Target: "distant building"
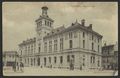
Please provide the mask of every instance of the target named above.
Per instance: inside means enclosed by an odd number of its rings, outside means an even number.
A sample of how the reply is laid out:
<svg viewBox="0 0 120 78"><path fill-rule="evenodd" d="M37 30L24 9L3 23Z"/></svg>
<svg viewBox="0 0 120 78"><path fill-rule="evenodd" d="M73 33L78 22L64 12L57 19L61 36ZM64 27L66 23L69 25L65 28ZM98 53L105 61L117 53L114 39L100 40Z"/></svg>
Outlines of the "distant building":
<svg viewBox="0 0 120 78"><path fill-rule="evenodd" d="M18 64L19 62L19 56L17 52L15 51L4 51L3 54L3 66L13 66L13 64Z"/></svg>
<svg viewBox="0 0 120 78"><path fill-rule="evenodd" d="M85 19L81 20L81 24L77 21L73 23L67 28L66 28L63 26L60 27L55 29L53 28L53 24L54 22L47 14L48 7L44 6L46 7L42 7L42 15L35 21L37 26L35 27L37 35L34 37L36 38L28 39L19 44L19 51L21 54L21 59L25 66L31 66L46 67L51 68L49 67L58 68L70 68L71 66L77 69L97 69L101 68L101 61L102 53L101 55L102 45L102 35L101 35L93 30L92 28L92 24L91 24L88 26L85 25Z"/></svg>
<svg viewBox="0 0 120 78"><path fill-rule="evenodd" d="M105 44L102 48L102 65L104 69L118 69L118 44L107 45Z"/></svg>

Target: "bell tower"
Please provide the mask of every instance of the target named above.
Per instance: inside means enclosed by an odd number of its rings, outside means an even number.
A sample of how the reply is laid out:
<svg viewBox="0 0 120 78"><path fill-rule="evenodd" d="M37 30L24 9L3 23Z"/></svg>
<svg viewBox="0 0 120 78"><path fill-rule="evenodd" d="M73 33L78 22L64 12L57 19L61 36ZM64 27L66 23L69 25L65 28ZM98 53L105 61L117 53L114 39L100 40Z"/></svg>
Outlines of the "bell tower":
<svg viewBox="0 0 120 78"><path fill-rule="evenodd" d="M48 7L44 6L46 7L42 7L42 16L47 16L47 13Z"/></svg>
<svg viewBox="0 0 120 78"><path fill-rule="evenodd" d="M37 26L36 26L36 39L37 39L37 46L38 46L38 48L41 48L40 50L38 50L37 52L43 52L42 48L43 49L43 46L40 47L40 45L43 45L43 39L47 35L47 33L50 33L52 31L53 27L52 26L54 21L48 15L47 11L48 11L48 7L47 6L43 6L41 9L42 9L42 15L40 15L40 17L35 21ZM39 45L39 46L38 45Z"/></svg>

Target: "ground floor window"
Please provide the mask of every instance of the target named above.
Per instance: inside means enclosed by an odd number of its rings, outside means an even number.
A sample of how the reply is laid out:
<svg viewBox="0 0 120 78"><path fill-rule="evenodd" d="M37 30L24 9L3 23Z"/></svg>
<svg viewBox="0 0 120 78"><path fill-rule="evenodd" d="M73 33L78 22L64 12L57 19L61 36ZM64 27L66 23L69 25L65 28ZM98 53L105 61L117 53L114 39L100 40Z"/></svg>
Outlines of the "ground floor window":
<svg viewBox="0 0 120 78"><path fill-rule="evenodd" d="M51 57L49 57L49 63L51 63Z"/></svg>
<svg viewBox="0 0 120 78"><path fill-rule="evenodd" d="M57 57L54 57L54 63L56 63Z"/></svg>
<svg viewBox="0 0 120 78"><path fill-rule="evenodd" d="M44 59L44 66L46 66L46 56Z"/></svg>
<svg viewBox="0 0 120 78"><path fill-rule="evenodd" d="M70 62L70 56L68 54L67 58L67 62Z"/></svg>
<svg viewBox="0 0 120 78"><path fill-rule="evenodd" d="M38 58L37 62L38 60L38 66L40 66L40 58Z"/></svg>
<svg viewBox="0 0 120 78"><path fill-rule="evenodd" d="M63 61L63 56L60 56L60 62L62 65Z"/></svg>

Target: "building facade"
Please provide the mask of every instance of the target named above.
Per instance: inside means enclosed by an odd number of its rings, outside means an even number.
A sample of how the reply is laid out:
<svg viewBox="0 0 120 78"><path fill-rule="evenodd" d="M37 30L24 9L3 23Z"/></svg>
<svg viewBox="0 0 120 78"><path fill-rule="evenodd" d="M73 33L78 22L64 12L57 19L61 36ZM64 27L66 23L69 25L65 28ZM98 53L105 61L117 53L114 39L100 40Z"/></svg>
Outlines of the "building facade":
<svg viewBox="0 0 120 78"><path fill-rule="evenodd" d="M118 44L116 43L117 44L107 45L105 44L102 48L102 63L103 69L118 69Z"/></svg>
<svg viewBox="0 0 120 78"><path fill-rule="evenodd" d="M3 53L3 66L14 66L12 65L17 64L18 66L20 59L19 58L19 54L15 51L6 51L4 52Z"/></svg>
<svg viewBox="0 0 120 78"><path fill-rule="evenodd" d="M85 26L85 21L86 20L82 19L80 24L76 19L76 22L72 23L68 28L65 28L65 26L62 26L57 28L53 28L53 26L54 20L53 20L49 17L47 13L48 7L44 6L43 8L42 6L42 15L35 21L37 26L36 27L36 33L37 33L35 38L24 41L23 42L19 44L19 51L21 54L21 59L25 66L37 66L43 68L41 67L56 68L70 68L71 66L77 69L97 69L101 68L101 58L102 56L101 51L102 39L102 35L94 31L93 32L92 25L91 23L89 26Z"/></svg>

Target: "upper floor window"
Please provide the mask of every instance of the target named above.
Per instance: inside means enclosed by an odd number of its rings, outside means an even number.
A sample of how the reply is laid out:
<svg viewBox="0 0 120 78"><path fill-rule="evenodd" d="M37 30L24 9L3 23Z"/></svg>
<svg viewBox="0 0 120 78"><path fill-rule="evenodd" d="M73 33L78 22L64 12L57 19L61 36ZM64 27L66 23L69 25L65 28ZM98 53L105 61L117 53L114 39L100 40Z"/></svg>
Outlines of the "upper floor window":
<svg viewBox="0 0 120 78"><path fill-rule="evenodd" d="M44 51L47 52L47 42L45 42L44 45Z"/></svg>
<svg viewBox="0 0 120 78"><path fill-rule="evenodd" d="M51 26L51 21L50 23L50 28Z"/></svg>
<svg viewBox="0 0 120 78"><path fill-rule="evenodd" d="M60 50L63 50L63 38L60 38Z"/></svg>
<svg viewBox="0 0 120 78"><path fill-rule="evenodd" d="M83 40L83 48L85 48L85 40Z"/></svg>
<svg viewBox="0 0 120 78"><path fill-rule="evenodd" d="M45 25L47 25L47 21L45 19Z"/></svg>
<svg viewBox="0 0 120 78"><path fill-rule="evenodd" d="M98 53L99 51L99 44L98 46Z"/></svg>
<svg viewBox="0 0 120 78"><path fill-rule="evenodd" d="M93 41L94 37L92 34L92 39Z"/></svg>
<svg viewBox="0 0 120 78"><path fill-rule="evenodd" d="M92 62L92 55L91 58L90 57L91 60L91 64Z"/></svg>
<svg viewBox="0 0 120 78"><path fill-rule="evenodd" d="M42 21L40 21L40 26L42 26Z"/></svg>
<svg viewBox="0 0 120 78"><path fill-rule="evenodd" d="M68 34L65 34L65 40L69 39L68 38Z"/></svg>
<svg viewBox="0 0 120 78"><path fill-rule="evenodd" d="M100 61L98 59L98 68L100 65Z"/></svg>
<svg viewBox="0 0 120 78"><path fill-rule="evenodd" d="M77 38L77 32L74 32L74 38Z"/></svg>
<svg viewBox="0 0 120 78"><path fill-rule="evenodd" d="M57 40L54 40L54 51L57 51Z"/></svg>
<svg viewBox="0 0 120 78"><path fill-rule="evenodd" d="M93 58L93 63L95 63L95 55Z"/></svg>
<svg viewBox="0 0 120 78"><path fill-rule="evenodd" d="M72 32L69 33L69 37L71 40L72 36Z"/></svg>
<svg viewBox="0 0 120 78"><path fill-rule="evenodd" d="M52 52L52 41L49 41L49 51Z"/></svg>
<svg viewBox="0 0 120 78"><path fill-rule="evenodd" d="M21 51L21 56L22 54L22 49Z"/></svg>
<svg viewBox="0 0 120 78"><path fill-rule="evenodd" d="M98 44L99 42L99 37L98 39Z"/></svg>
<svg viewBox="0 0 120 78"><path fill-rule="evenodd" d="M92 50L94 50L94 43L92 43Z"/></svg>
<svg viewBox="0 0 120 78"><path fill-rule="evenodd" d="M72 48L73 46L72 40L70 40L69 43L69 47Z"/></svg>
<svg viewBox="0 0 120 78"><path fill-rule="evenodd" d="M85 32L83 32L83 39L85 36Z"/></svg>
<svg viewBox="0 0 120 78"><path fill-rule="evenodd" d="M63 56L60 56L60 62L62 65L63 61Z"/></svg>
<svg viewBox="0 0 120 78"><path fill-rule="evenodd" d="M39 44L38 47L38 52L42 51L41 50L41 44Z"/></svg>

